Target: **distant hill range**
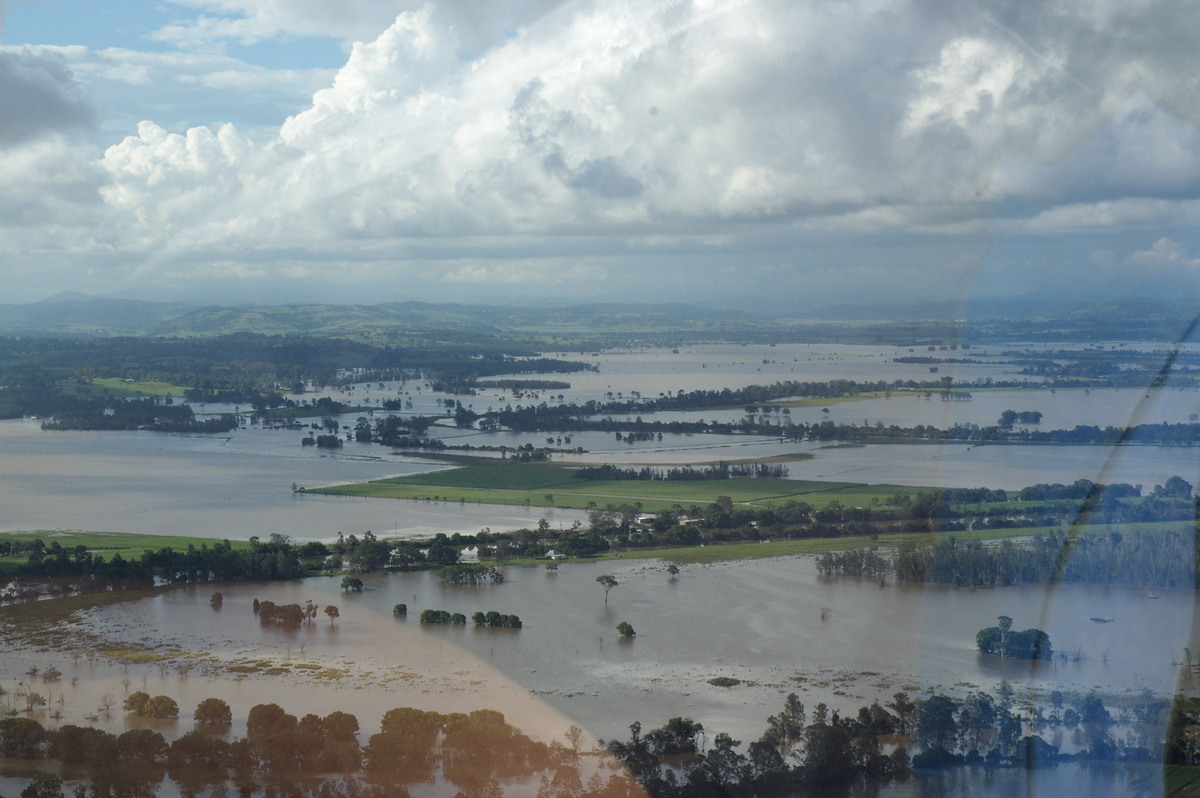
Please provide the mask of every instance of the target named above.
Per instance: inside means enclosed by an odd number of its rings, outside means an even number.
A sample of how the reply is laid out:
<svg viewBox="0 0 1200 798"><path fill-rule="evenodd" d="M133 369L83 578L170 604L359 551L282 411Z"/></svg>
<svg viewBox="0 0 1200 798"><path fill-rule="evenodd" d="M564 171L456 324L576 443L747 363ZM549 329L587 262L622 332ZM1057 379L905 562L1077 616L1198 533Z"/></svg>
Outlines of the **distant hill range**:
<svg viewBox="0 0 1200 798"><path fill-rule="evenodd" d="M719 323L724 328L757 327L771 320L735 310L701 310L685 304L633 304L604 303L534 307L423 303L414 301L366 305L301 304L297 305L196 306L186 304L97 297L69 291L32 304L0 304L0 335L98 335L209 336L242 333L325 336L370 333L373 329L390 333L441 331L453 331L467 335L511 332L554 331L575 335L598 330L612 330L660 332Z"/></svg>
<svg viewBox="0 0 1200 798"><path fill-rule="evenodd" d="M1066 303L1027 298L829 307L816 312L799 313L780 302L775 307L765 302L753 311L747 300L732 299L719 308L713 305L604 303L536 306L437 304L412 301L366 305L205 306L101 297L69 291L32 304L0 304L0 335L212 336L241 333L273 335L352 336L423 334L437 330L441 336L461 339L513 333L581 338L596 334L708 337L739 336L766 340L786 329L790 340L806 330L825 340L832 328L849 324L863 334L871 326L917 325L949 335L956 328L970 329L971 337L997 337L1023 329L1040 337L1130 338L1173 339L1182 336L1194 319L1194 308L1150 302L1096 303Z"/></svg>

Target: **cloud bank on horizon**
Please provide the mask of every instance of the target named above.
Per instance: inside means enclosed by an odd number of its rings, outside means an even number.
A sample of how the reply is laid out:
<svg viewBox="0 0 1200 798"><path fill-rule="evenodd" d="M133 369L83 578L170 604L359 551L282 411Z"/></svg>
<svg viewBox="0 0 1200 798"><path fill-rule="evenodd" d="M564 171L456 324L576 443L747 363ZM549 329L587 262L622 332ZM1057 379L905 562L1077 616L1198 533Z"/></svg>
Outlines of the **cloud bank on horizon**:
<svg viewBox="0 0 1200 798"><path fill-rule="evenodd" d="M174 0L169 19L106 45L11 40L18 18L34 4L9 4L0 64L0 248L10 269L6 301L30 301L64 289L239 301L537 298L688 300L759 294L807 308L823 302L1017 295L1188 297L1200 289L1200 56L1200 17L1185 0L1078 0L1039 7L1013 2L945 6L928 0L846 0L834 3L751 0L416 2L408 0ZM341 68L304 63L296 44L333 40L345 50ZM293 63L280 67L253 48L291 42Z"/></svg>

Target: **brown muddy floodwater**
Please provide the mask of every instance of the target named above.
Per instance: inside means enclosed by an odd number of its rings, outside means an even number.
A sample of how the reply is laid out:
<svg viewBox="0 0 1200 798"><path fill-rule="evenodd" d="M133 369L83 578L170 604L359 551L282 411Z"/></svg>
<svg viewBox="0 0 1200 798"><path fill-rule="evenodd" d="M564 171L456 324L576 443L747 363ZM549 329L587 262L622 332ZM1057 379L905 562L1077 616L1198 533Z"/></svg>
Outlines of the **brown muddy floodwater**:
<svg viewBox="0 0 1200 798"><path fill-rule="evenodd" d="M903 585L861 579L821 577L808 558L778 558L710 566L688 566L673 580L657 560L563 565L555 575L534 567L508 568L505 584L487 587L447 587L431 573L369 575L362 594L341 594L337 578L314 578L292 583L203 585L92 612L86 626L111 642L140 646L166 655L171 666L79 662L49 651L5 651L0 682L12 697L28 666L57 665L66 675L47 689L64 722L82 723L106 692L122 697L126 689L169 695L181 704L181 720L156 725L169 736L191 730L190 712L201 699L214 695L231 702L237 733L251 705L274 701L292 713L352 711L370 734L387 708L411 706L448 712L493 707L536 738L555 739L572 722L601 738L625 737L633 720L650 729L677 715L702 721L710 736L724 730L740 740L755 740L788 692L796 692L810 708L820 701L845 712L903 689L916 695L934 687L957 694L1007 681L1020 695L1094 691L1113 696L1197 687L1181 666L1185 646L1200 652L1194 591L1140 591L1075 585L981 589ZM1066 658L1033 665L982 656L974 648L975 632L1004 614L1019 628L1042 627ZM331 625L323 613L313 625L292 632L263 628L251 610L252 599L338 605L341 617ZM416 618L426 607L471 615L476 610L518 614L526 625L520 630L422 626ZM596 577L604 572L618 578L607 605ZM120 732L128 723L119 711L99 726ZM639 633L634 640L621 640L614 629L625 620ZM715 687L707 681L719 675L741 680L735 687ZM224 594L224 605L216 611L206 601L215 588ZM407 618L392 617L391 608L407 602ZM174 665L195 663L184 677Z"/></svg>

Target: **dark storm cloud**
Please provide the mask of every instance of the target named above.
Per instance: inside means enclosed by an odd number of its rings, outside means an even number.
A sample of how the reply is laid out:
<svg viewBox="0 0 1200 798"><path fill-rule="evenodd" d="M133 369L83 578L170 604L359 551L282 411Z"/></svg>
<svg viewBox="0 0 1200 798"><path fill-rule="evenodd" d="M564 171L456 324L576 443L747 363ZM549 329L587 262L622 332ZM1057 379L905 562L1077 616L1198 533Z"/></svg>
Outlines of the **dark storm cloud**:
<svg viewBox="0 0 1200 798"><path fill-rule="evenodd" d="M23 51L0 51L0 148L6 148L56 132L89 125L93 120L93 110L80 90L66 64L60 58Z"/></svg>

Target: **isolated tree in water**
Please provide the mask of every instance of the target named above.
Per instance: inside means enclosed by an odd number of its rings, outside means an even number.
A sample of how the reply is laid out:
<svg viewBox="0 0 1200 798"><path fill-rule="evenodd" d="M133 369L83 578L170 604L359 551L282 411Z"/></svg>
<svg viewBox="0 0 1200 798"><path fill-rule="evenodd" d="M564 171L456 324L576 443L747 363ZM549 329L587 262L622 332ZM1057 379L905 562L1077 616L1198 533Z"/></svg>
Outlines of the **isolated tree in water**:
<svg viewBox="0 0 1200 798"><path fill-rule="evenodd" d="M340 616L340 610L334 605L328 605L324 610L324 612L330 619L332 627L334 620Z"/></svg>
<svg viewBox="0 0 1200 798"><path fill-rule="evenodd" d="M605 602L607 605L609 591L620 583L611 575L605 574L596 577L596 581L604 587L605 593Z"/></svg>

